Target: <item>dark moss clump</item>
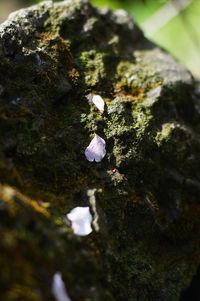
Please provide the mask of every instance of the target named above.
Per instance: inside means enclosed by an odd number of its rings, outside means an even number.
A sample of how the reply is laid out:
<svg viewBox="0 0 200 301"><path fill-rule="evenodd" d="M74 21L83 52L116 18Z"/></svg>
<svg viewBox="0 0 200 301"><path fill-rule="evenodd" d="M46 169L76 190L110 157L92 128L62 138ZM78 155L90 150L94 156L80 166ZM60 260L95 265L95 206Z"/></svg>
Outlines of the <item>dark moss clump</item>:
<svg viewBox="0 0 200 301"><path fill-rule="evenodd" d="M0 231L1 235L0 276L0 299L4 301L21 300L33 301L52 300L51 285L53 274L58 271L62 272L68 290L73 301L79 300L178 301L182 292L189 286L199 264L200 210L200 179L199 100L195 92L195 83L189 73L164 52L146 40L141 32L125 12L119 11L114 13L106 10L97 10L85 1L76 0L57 3L46 2L15 13L0 28ZM74 236L64 215L73 207L90 205L95 218L94 233L84 239ZM84 151L95 132L105 139L108 153L100 164L86 162ZM105 99L105 113L100 113L89 101L91 94L99 94Z"/></svg>

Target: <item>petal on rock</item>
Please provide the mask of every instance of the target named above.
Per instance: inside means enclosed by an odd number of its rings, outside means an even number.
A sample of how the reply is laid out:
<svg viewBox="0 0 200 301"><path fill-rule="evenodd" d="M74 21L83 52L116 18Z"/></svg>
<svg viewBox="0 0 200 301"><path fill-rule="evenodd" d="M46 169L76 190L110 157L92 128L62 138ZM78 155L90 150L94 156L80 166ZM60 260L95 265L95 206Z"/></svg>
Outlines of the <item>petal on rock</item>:
<svg viewBox="0 0 200 301"><path fill-rule="evenodd" d="M89 162L93 162L94 160L94 154L90 147L88 146L85 151L85 155L87 159Z"/></svg>
<svg viewBox="0 0 200 301"><path fill-rule="evenodd" d="M54 274L53 278L52 289L52 293L56 300L57 301L71 301L70 297L69 297L67 292L66 289L64 282L63 282L61 273L58 272Z"/></svg>
<svg viewBox="0 0 200 301"><path fill-rule="evenodd" d="M85 236L89 234L93 231L91 226L92 220L92 215L91 215L89 207L76 207L70 211L71 212L67 214L67 218L71 221L72 225L72 228L75 234L81 236Z"/></svg>
<svg viewBox="0 0 200 301"><path fill-rule="evenodd" d="M103 98L99 95L93 95L92 100L92 101L99 110L99 111L103 112L104 110L104 106L105 104Z"/></svg>
<svg viewBox="0 0 200 301"><path fill-rule="evenodd" d="M100 137L96 133L95 136L92 140L89 145L86 149L85 151L85 155L88 161L93 162L94 160L97 162L101 162L104 157L105 157L106 153L106 145L105 140Z"/></svg>

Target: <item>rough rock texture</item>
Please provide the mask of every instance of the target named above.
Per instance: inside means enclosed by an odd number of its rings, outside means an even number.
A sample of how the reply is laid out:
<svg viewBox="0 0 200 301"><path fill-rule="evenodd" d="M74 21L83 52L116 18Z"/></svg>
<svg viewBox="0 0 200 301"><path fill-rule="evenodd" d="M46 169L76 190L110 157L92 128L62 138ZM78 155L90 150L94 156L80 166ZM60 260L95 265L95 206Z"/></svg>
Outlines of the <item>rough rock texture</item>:
<svg viewBox="0 0 200 301"><path fill-rule="evenodd" d="M199 137L200 123L200 101L195 84L190 74L167 54L145 39L140 31L123 11L111 12L107 10L98 10L85 1L70 0L58 3L46 2L12 14L6 22L0 26L0 235L0 301L47 301L54 300L51 291L52 278L55 272L61 272L72 301L178 301L182 292L188 288L197 270L200 259L200 141ZM94 232L86 237L75 236L65 215L74 207L90 205L94 218ZM107 156L99 163L89 163L83 154L95 132L107 142ZM106 106L103 114L89 101L91 94L99 94L104 98Z"/></svg>

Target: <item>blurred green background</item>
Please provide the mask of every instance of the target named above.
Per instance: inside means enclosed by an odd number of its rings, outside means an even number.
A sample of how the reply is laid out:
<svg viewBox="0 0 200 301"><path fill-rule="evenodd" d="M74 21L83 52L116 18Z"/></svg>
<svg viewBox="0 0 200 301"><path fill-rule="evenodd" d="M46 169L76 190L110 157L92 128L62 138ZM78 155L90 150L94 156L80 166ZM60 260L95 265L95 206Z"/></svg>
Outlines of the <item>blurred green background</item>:
<svg viewBox="0 0 200 301"><path fill-rule="evenodd" d="M196 78L200 79L200 0L91 0L92 3L100 7L108 7L114 9L122 8L127 10L134 18L137 24L139 24L147 37L161 46L166 49L191 71ZM0 22L4 21L9 13L15 10L37 2L42 2L39 0L0 0Z"/></svg>

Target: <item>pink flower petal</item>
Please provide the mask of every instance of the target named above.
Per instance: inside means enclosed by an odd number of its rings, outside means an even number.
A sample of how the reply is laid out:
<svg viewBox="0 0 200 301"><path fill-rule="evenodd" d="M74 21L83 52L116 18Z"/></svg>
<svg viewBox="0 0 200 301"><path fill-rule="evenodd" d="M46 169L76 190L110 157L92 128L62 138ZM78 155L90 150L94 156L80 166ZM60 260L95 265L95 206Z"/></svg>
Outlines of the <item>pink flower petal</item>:
<svg viewBox="0 0 200 301"><path fill-rule="evenodd" d="M104 157L106 154L106 145L105 140L100 137L96 133L95 136L92 140L89 145L86 149L85 151L85 155L88 161L93 162L93 161L100 162L101 162Z"/></svg>
<svg viewBox="0 0 200 301"><path fill-rule="evenodd" d="M92 101L99 110L99 111L103 112L104 110L104 102L103 98L99 95L93 95L92 100Z"/></svg>
<svg viewBox="0 0 200 301"><path fill-rule="evenodd" d="M91 233L92 231L91 222L92 224L92 215L91 215L89 207L76 207L70 211L67 215L67 218L71 221L72 225L72 228L75 234L81 236L85 236Z"/></svg>
<svg viewBox="0 0 200 301"><path fill-rule="evenodd" d="M61 273L58 272L54 274L53 278L52 289L52 293L57 301L71 301L70 297L69 297L67 292L66 289L64 282L63 282Z"/></svg>

